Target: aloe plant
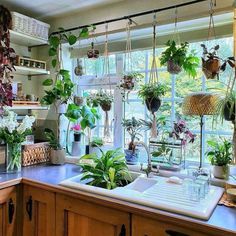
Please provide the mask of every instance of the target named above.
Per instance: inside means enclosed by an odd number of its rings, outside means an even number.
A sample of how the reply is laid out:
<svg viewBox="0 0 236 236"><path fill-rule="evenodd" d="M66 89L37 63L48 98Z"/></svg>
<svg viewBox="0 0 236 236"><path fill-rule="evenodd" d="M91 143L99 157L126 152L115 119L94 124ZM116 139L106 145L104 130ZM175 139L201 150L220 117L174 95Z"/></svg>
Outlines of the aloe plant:
<svg viewBox="0 0 236 236"><path fill-rule="evenodd" d="M110 190L115 188L118 186L123 186L127 184L131 181L131 177L129 173L128 168L125 161L124 155L120 149L110 150L106 152L101 151L102 155L99 159L96 153L94 153L83 156L77 164L83 168L83 176L80 180L87 180L90 182L87 184L94 186L105 188ZM85 160L87 162L82 162ZM89 162L86 160L91 160Z"/></svg>

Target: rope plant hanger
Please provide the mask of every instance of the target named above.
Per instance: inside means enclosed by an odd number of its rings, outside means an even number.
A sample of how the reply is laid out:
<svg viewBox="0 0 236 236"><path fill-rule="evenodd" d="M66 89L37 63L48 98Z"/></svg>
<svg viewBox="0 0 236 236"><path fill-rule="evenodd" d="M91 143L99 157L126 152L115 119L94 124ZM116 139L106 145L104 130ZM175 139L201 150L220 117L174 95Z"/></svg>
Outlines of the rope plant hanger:
<svg viewBox="0 0 236 236"><path fill-rule="evenodd" d="M113 97L111 89L110 69L109 59L108 42L108 24L106 24L105 27L105 35L104 54L103 74L103 80L108 82L109 86L109 91L105 91L101 90L100 92L101 100L100 105L102 109L105 113L104 128L104 140L105 142L109 142L111 139L109 123L109 113L107 113L111 110L111 106L113 101Z"/></svg>

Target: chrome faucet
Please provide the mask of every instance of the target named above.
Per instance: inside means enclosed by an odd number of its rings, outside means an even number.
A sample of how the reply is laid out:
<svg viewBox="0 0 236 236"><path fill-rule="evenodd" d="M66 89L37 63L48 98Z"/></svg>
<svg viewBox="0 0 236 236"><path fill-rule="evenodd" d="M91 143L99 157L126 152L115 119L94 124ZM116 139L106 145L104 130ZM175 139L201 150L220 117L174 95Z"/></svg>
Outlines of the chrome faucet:
<svg viewBox="0 0 236 236"><path fill-rule="evenodd" d="M135 142L134 145L137 146L141 145L145 148L147 155L148 162L147 167L148 168L143 168L143 163L141 163L141 171L144 171L146 173L147 177L150 177L150 173L157 173L159 172L159 168L153 168L152 166L151 159L151 155L148 147L144 142L138 141L139 142Z"/></svg>

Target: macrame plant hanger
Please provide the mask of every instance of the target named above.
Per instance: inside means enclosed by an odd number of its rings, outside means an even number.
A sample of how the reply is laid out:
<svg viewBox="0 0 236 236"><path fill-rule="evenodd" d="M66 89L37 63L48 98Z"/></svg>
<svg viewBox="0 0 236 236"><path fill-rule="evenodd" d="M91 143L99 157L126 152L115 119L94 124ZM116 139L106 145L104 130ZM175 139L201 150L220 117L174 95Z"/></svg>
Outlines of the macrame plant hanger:
<svg viewBox="0 0 236 236"><path fill-rule="evenodd" d="M176 45L180 45L181 43L180 37L178 29L178 9L176 6L175 10L175 14L174 25L174 33L172 39L174 41L178 44Z"/></svg>
<svg viewBox="0 0 236 236"><path fill-rule="evenodd" d="M105 27L105 37L104 52L104 56L103 73L103 79L106 83L106 79L109 85L109 91L108 91L110 96L112 96L111 86L110 71L109 57L108 44L108 24L106 24ZM104 141L110 141L111 137L110 132L109 119L109 115L108 110L105 110L104 130Z"/></svg>
<svg viewBox="0 0 236 236"><path fill-rule="evenodd" d="M156 52L156 27L157 23L156 18L156 14L154 14L153 21L153 57L152 61L150 74L149 81L149 85L156 85L158 82L158 73L157 69ZM157 137L157 128L156 117L155 112L152 112L152 116L153 120L152 122L151 133L150 138L152 139L156 139Z"/></svg>

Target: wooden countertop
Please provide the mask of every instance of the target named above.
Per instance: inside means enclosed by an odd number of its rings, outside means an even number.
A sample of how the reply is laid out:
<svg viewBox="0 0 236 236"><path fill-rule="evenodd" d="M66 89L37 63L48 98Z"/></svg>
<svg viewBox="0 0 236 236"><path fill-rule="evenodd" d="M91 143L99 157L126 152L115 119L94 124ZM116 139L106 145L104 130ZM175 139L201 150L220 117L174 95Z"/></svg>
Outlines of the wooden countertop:
<svg viewBox="0 0 236 236"><path fill-rule="evenodd" d="M201 220L164 211L153 208L147 207L132 203L120 200L93 194L77 190L66 188L58 185L61 181L74 176L78 175L80 172L80 168L75 165L71 164L67 164L60 166L48 165L40 165L22 168L22 172L12 174L0 173L0 188L3 188L21 183L25 183L33 186L40 187L44 188L50 191L57 192L67 195L69 195L83 199L87 201L92 201L107 206L111 206L115 208L133 213L147 215L148 217L159 218L163 220L171 221L176 223L178 219L185 223L185 224L189 222L197 227L198 225L207 227L228 232L232 235L236 234L236 208L228 208L224 206L217 206L214 211L212 215L208 221Z"/></svg>

